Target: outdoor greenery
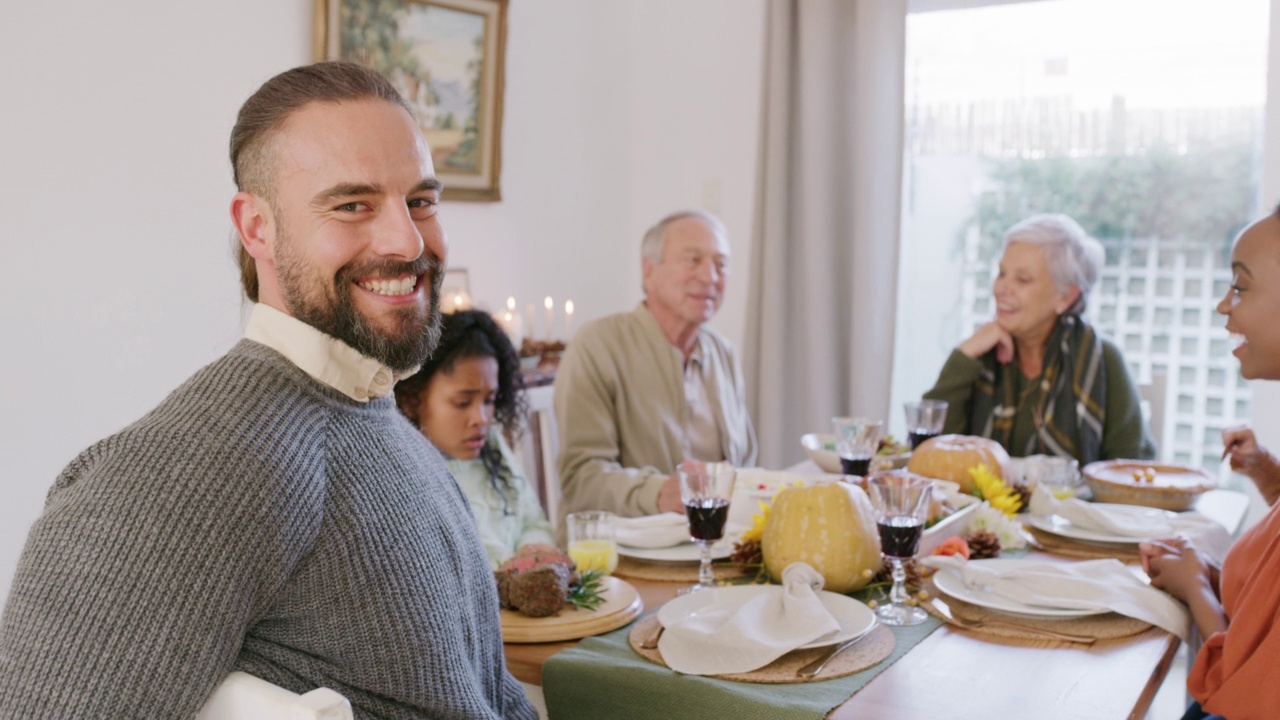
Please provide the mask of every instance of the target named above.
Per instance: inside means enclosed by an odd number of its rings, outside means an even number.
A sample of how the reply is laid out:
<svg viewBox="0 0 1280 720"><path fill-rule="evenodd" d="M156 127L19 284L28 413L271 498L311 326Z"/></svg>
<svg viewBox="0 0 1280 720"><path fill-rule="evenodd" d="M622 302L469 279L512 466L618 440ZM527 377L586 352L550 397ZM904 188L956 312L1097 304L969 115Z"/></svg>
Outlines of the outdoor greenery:
<svg viewBox="0 0 1280 720"><path fill-rule="evenodd" d="M975 223L982 239L982 257L987 258L998 251L1004 232L1017 221L1037 212L1062 212L1076 219L1092 235L1103 241L1142 238L1199 241L1214 249L1224 249L1254 214L1258 171L1254 162L1254 147L1242 144L1220 147L1209 147L1184 153L1167 150L1140 154L1079 158L1067 157L991 159L987 177L995 188L982 194L970 223L961 229L961 236Z"/></svg>

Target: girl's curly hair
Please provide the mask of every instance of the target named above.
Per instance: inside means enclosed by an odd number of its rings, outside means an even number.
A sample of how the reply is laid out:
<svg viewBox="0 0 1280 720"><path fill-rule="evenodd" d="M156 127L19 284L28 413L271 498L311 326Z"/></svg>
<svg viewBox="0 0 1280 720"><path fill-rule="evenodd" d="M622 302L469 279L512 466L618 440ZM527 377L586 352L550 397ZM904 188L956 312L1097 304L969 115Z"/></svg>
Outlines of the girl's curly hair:
<svg viewBox="0 0 1280 720"><path fill-rule="evenodd" d="M437 372L451 372L460 359L492 357L498 363L498 386L494 401L494 420L503 430L513 444L522 433L527 404L523 392L523 384L518 353L496 321L485 311L467 310L444 315L442 321L442 335L437 347L417 373L398 382L394 390L400 410L416 425L420 424L416 414L419 402L431 379ZM481 450L480 459L489 473L493 486L502 498L509 512L513 478L511 470L504 461L499 447L494 443L486 443Z"/></svg>

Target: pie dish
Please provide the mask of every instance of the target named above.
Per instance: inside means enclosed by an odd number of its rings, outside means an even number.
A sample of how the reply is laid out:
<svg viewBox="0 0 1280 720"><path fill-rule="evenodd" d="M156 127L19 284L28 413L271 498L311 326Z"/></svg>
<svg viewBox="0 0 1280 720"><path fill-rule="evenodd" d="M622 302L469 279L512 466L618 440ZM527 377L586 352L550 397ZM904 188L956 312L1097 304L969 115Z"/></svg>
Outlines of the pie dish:
<svg viewBox="0 0 1280 720"><path fill-rule="evenodd" d="M1100 502L1140 505L1176 511L1188 510L1203 493L1216 487L1217 483L1210 475L1201 469L1185 466L1160 464L1146 461L1117 459L1090 463L1081 471L1085 481L1093 493L1094 500Z"/></svg>

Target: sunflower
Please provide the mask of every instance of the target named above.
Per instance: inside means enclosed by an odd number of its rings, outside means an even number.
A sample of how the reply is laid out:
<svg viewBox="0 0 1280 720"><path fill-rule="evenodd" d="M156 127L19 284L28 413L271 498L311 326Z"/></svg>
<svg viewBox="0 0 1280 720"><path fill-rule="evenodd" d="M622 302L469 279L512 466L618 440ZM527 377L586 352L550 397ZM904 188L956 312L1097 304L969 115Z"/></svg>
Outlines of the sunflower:
<svg viewBox="0 0 1280 720"><path fill-rule="evenodd" d="M1011 519L1021 507L1022 503L1021 496L1015 492L998 477L984 464L974 466L968 471L975 484L977 491L975 495L984 500L992 507L1002 512Z"/></svg>

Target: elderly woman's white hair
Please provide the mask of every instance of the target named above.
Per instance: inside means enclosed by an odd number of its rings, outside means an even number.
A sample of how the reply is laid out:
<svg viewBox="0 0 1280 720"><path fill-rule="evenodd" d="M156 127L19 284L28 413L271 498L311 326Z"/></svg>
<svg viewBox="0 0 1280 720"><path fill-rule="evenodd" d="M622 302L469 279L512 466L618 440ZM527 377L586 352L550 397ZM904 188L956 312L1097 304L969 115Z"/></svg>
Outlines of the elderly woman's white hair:
<svg viewBox="0 0 1280 720"><path fill-rule="evenodd" d="M1065 214L1037 214L1029 217L1013 225L1005 234L1003 247L1018 242L1039 245L1043 250L1056 287L1064 293L1073 285L1080 289L1079 297L1066 312L1077 314L1083 314L1087 306L1088 297L1098 278L1105 261L1105 253L1100 243L1088 235L1075 220Z"/></svg>
<svg viewBox="0 0 1280 720"><path fill-rule="evenodd" d="M715 216L710 213L700 210L686 210L674 213L662 219L646 232L642 241L641 256L652 263L657 264L661 262L663 250L669 226L676 221L687 218L695 218L705 222L722 239L727 239L727 231L723 223Z"/></svg>

